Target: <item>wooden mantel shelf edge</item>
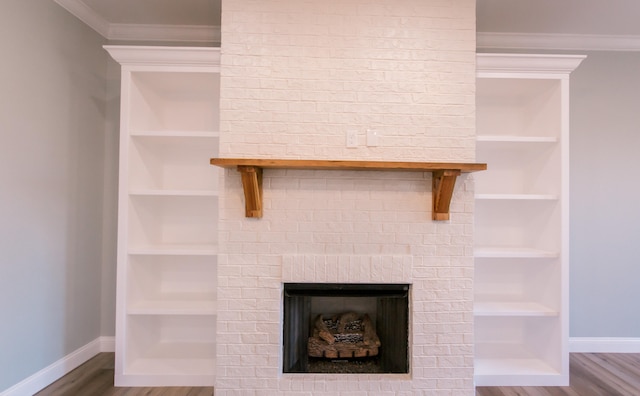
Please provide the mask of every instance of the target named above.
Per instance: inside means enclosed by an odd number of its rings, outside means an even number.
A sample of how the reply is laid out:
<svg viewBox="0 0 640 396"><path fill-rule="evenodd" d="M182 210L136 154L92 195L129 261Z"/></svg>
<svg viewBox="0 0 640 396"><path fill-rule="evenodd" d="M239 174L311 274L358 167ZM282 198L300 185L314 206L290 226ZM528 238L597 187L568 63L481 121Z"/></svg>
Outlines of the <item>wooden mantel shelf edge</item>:
<svg viewBox="0 0 640 396"><path fill-rule="evenodd" d="M289 169L332 170L402 171L408 171L431 172L433 176L432 187L433 202L432 213L433 220L449 220L450 216L449 209L457 176L463 173L486 170L487 165L483 163L414 162L376 161L322 160L270 159L223 158L213 158L209 161L213 165L228 168L236 167L241 174L245 198L245 217L262 218L263 207L262 202L262 173L264 168Z"/></svg>

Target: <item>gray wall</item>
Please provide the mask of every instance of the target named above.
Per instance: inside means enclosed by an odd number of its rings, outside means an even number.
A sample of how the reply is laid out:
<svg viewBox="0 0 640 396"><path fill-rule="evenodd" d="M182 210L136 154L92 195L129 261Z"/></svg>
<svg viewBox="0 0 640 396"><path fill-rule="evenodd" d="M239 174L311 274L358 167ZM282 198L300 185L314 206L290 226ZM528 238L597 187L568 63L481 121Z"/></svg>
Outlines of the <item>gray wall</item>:
<svg viewBox="0 0 640 396"><path fill-rule="evenodd" d="M106 71L108 55L101 49L104 39L51 0L3 0L0 15L0 48L3 54L0 64L0 311L2 316L0 328L0 392L49 365L101 335L101 278L103 255L103 217L106 206L103 197L104 184Z"/></svg>
<svg viewBox="0 0 640 396"><path fill-rule="evenodd" d="M571 77L571 200L571 245L570 292L571 324L570 333L572 337L640 337L640 319L638 305L640 298L640 172L640 67L640 53L592 52Z"/></svg>
<svg viewBox="0 0 640 396"><path fill-rule="evenodd" d="M120 65L109 56L107 56L106 83L105 134L104 160L103 233L102 277L101 316L101 336L115 337L116 274L118 191L119 131L121 70Z"/></svg>

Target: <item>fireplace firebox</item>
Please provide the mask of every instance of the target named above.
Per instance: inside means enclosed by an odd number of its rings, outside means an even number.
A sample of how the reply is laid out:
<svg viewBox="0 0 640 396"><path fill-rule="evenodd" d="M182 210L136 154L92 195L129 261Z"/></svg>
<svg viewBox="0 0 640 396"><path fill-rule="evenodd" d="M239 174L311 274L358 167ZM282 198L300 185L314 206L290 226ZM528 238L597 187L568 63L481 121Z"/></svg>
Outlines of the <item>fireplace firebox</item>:
<svg viewBox="0 0 640 396"><path fill-rule="evenodd" d="M409 293L410 284L348 284L326 283L284 283L283 317L283 373L409 373L408 340Z"/></svg>

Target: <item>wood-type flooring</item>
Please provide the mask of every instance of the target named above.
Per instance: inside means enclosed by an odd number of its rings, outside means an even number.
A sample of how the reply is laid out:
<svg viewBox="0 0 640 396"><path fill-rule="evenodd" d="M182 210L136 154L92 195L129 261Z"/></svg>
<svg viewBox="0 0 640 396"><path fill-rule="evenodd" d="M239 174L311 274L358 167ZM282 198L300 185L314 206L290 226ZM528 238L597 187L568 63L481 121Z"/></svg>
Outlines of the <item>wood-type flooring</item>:
<svg viewBox="0 0 640 396"><path fill-rule="evenodd" d="M570 358L570 387L477 387L475 396L640 396L640 354L617 354L601 353L595 354L571 353Z"/></svg>
<svg viewBox="0 0 640 396"><path fill-rule="evenodd" d="M39 392L34 396L213 396L213 387L159 387L155 388L147 387L114 387L114 353L100 353L46 388Z"/></svg>
<svg viewBox="0 0 640 396"><path fill-rule="evenodd" d="M573 353L570 358L570 387L477 387L475 396L640 396L640 354L583 354ZM114 353L100 353L62 378L36 394L37 396L210 396L214 394L213 388L193 387L135 388L114 387L113 379L114 373Z"/></svg>

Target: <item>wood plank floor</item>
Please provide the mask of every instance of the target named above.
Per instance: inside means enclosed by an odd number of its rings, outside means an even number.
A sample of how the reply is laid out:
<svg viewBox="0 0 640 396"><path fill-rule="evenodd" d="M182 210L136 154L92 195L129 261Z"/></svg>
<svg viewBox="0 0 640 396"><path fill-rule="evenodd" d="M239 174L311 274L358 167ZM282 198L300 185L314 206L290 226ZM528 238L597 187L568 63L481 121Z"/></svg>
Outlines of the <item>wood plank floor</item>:
<svg viewBox="0 0 640 396"><path fill-rule="evenodd" d="M571 354L570 363L570 387L477 387L476 396L640 396L640 354ZM212 396L214 392L212 387L128 388L115 388L113 383L114 369L114 353L101 353L40 392L35 396Z"/></svg>
<svg viewBox="0 0 640 396"><path fill-rule="evenodd" d="M581 354L575 353L570 355L570 387L477 387L475 396L640 396L640 354Z"/></svg>
<svg viewBox="0 0 640 396"><path fill-rule="evenodd" d="M213 396L213 387L166 387L160 388L138 387L132 388L114 387L114 353L100 353L76 369L72 371L59 380L39 392L34 396L159 396Z"/></svg>

